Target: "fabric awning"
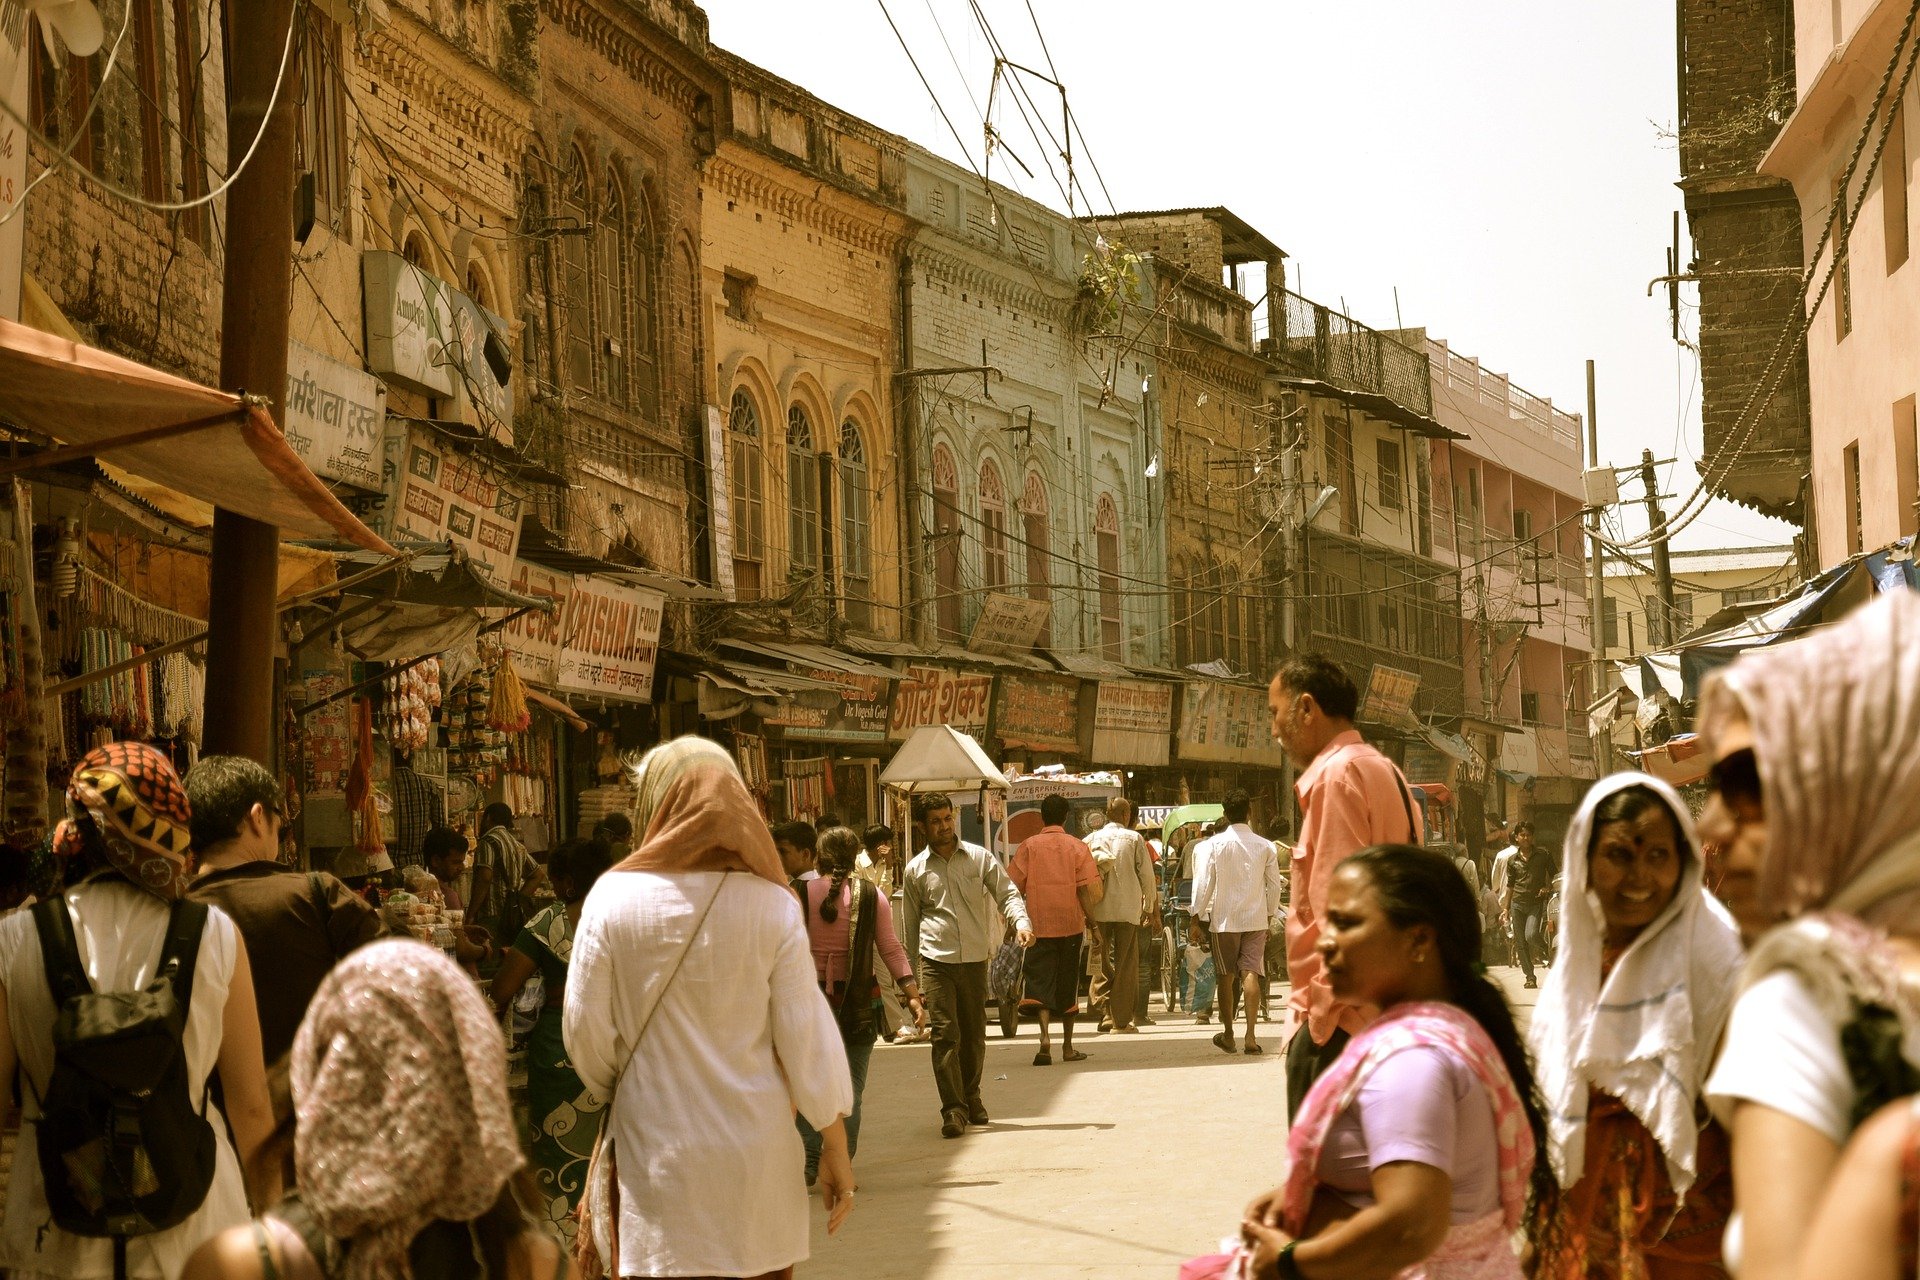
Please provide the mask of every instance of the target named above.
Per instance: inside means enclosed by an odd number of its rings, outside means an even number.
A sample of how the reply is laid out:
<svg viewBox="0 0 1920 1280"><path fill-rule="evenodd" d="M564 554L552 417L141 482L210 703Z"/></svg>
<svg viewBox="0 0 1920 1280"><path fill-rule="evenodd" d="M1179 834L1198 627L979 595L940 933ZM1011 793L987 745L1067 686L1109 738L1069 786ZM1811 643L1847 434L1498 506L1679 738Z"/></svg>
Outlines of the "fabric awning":
<svg viewBox="0 0 1920 1280"><path fill-rule="evenodd" d="M392 554L392 548L354 516L298 457L265 410L238 397L23 325L0 319L0 421L77 446L151 480L282 530L316 536L341 536L369 550Z"/></svg>

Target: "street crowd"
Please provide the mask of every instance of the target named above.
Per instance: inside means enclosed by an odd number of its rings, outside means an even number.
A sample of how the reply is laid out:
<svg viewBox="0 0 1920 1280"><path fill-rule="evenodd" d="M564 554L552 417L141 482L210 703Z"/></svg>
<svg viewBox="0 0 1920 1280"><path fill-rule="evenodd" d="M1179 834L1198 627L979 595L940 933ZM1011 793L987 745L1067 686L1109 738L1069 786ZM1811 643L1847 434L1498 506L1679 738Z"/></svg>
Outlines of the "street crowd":
<svg viewBox="0 0 1920 1280"><path fill-rule="evenodd" d="M496 806L475 841L430 823L383 897L280 864L281 784L256 761L209 756L181 777L162 754L133 742L95 749L71 776L64 820L29 870L30 899L0 918L0 1079L16 1082L23 1129L0 1218L0 1266L14 1277L288 1280L788 1275L808 1255L810 1194L837 1233L854 1211L862 1097L876 1040L929 1041L940 1135L955 1140L990 1121L982 1082L989 997L1037 1021L1036 1069L1083 1062L1082 976L1097 1035L1139 1034L1141 946L1163 929L1164 880L1190 881L1181 998L1226 1054L1265 1055L1257 1028L1275 978L1288 982L1285 1097L1263 1119L1287 1147L1218 1252L1192 1259L1182 1277L1357 1277L1886 1278L1915 1274L1920 1171L1920 599L1895 592L1822 633L1743 656L1706 682L1698 726L1711 767L1700 816L1665 782L1622 772L1592 786L1557 858L1518 823L1486 862L1427 846L1409 783L1354 727L1357 691L1337 663L1308 653L1289 658L1269 687L1274 735L1296 765L1300 827L1286 850L1252 830L1248 794L1226 793L1217 827L1181 850L1149 843L1123 798L1082 841L1057 795L1008 861L962 838L951 798L916 799L916 852L901 862L888 828L764 821L726 750L695 736L658 745L636 767L634 807L535 861ZM1508 939L1538 1000L1525 1035L1485 963ZM508 1028L526 1045L525 1125L508 1087ZM444 910L449 946L411 937L414 903Z"/></svg>

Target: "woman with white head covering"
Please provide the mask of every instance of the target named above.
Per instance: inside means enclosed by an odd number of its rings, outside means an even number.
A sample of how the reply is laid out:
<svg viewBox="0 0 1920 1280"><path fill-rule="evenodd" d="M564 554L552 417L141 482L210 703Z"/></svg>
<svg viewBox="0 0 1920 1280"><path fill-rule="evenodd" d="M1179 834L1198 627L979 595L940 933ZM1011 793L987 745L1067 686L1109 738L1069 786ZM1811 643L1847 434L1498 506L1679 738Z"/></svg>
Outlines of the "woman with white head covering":
<svg viewBox="0 0 1920 1280"><path fill-rule="evenodd" d="M1728 849L1722 891L1750 946L1722 1052L1706 1087L1709 1104L1732 1132L1737 1215L1727 1234L1727 1261L1743 1280L1773 1280L1795 1274L1810 1222L1850 1133L1881 1104L1920 1088L1920 749L1920 597L1903 590L1883 596L1840 623L1798 641L1746 653L1704 686L1699 717L1714 794L1701 821L1702 835Z"/></svg>
<svg viewBox="0 0 1920 1280"><path fill-rule="evenodd" d="M1728 1012L1742 951L1732 918L1702 887L1703 858L1685 805L1668 785L1646 775L1623 772L1592 787L1566 834L1559 954L1542 988L1528 1035L1549 1120L1549 1156L1563 1194L1558 1219L1534 1274L1545 1277L1717 1275L1722 1232L1733 1201L1725 1135L1702 1115L1701 1090Z"/></svg>
<svg viewBox="0 0 1920 1280"><path fill-rule="evenodd" d="M794 1122L796 1110L822 1137L819 1180L832 1232L853 1207L854 1190L845 1121L853 1106L852 1081L841 1033L819 985L799 902L789 887L770 836L729 754L709 740L684 736L650 751L639 765L633 825L639 843L590 891L576 929L563 1011L565 1046L584 1085L610 1102L584 1192L576 1251L588 1276L781 1276L810 1253L803 1144Z"/></svg>

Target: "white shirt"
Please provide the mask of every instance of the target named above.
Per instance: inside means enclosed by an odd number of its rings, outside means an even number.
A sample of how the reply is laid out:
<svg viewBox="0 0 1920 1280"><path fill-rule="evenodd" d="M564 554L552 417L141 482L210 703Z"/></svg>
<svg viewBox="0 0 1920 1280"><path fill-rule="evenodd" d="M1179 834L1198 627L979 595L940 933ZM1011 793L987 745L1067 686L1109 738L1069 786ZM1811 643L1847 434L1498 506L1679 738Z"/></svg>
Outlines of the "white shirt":
<svg viewBox="0 0 1920 1280"><path fill-rule="evenodd" d="M122 879L90 880L66 892L80 958L95 991L133 991L153 982L170 912L166 904ZM76 1237L52 1225L30 1123L23 1125L0 1227L0 1266L15 1278L61 1277L65 1280L107 1280L113 1275L112 1248L108 1240ZM31 911L19 911L0 919L0 984L6 988L8 1028L30 1087L21 1089L27 1119L37 1114L35 1094L44 1095L53 1067L52 1033L55 1014ZM129 1240L128 1275L146 1280L178 1276L192 1250L210 1236L251 1221L240 1166L218 1106L208 1105L206 1114L215 1136L215 1173L205 1201L187 1220L165 1231ZM206 1081L217 1064L227 996L240 944L236 926L220 908L210 907L198 955L184 1046L190 1082ZM200 1102L200 1090L190 1083L191 1099Z"/></svg>
<svg viewBox="0 0 1920 1280"><path fill-rule="evenodd" d="M1838 1145L1846 1143L1855 1090L1841 1051L1839 1031L1824 1015L1799 974L1785 968L1769 974L1740 995L1732 1008L1719 1057L1703 1090L1710 1107L1725 1126L1730 1127L1737 1103L1751 1100L1810 1124Z"/></svg>
<svg viewBox="0 0 1920 1280"><path fill-rule="evenodd" d="M614 1142L619 1180L619 1249L623 1269L639 1275L758 1275L806 1260L810 1251L803 1147L792 1117L795 1107L817 1129L851 1112L853 1095L845 1047L819 986L798 902L790 889L744 873L729 874L670 988L665 985L683 946L722 879L722 873L613 872L600 878L584 904L572 951L563 1021L564 1043L583 1084L598 1097L613 1097L607 1132ZM640 1030L657 1001L658 1010L640 1041Z"/></svg>
<svg viewBox="0 0 1920 1280"><path fill-rule="evenodd" d="M1154 872L1151 852L1144 838L1135 831L1116 822L1109 822L1086 837L1086 842L1105 883L1105 894L1093 911L1094 920L1104 923L1139 924L1151 903L1157 900L1157 879Z"/></svg>
<svg viewBox="0 0 1920 1280"><path fill-rule="evenodd" d="M1275 845L1254 833L1246 823L1237 823L1207 842L1205 855L1196 857L1193 914L1210 921L1213 931L1223 933L1265 932L1281 904L1284 887Z"/></svg>
<svg viewBox="0 0 1920 1280"><path fill-rule="evenodd" d="M1490 870L1490 887L1496 903L1503 901L1506 888L1510 863L1517 852L1517 846L1509 845L1496 854Z"/></svg>

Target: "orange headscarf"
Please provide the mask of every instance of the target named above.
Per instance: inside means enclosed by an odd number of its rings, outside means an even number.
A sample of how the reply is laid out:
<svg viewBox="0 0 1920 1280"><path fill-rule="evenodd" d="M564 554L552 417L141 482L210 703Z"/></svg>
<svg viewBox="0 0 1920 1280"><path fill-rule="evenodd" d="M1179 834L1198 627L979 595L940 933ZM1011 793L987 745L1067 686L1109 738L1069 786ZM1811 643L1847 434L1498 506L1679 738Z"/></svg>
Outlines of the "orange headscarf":
<svg viewBox="0 0 1920 1280"><path fill-rule="evenodd" d="M757 875L784 887L788 881L770 834L731 757L718 744L696 736L684 736L650 750L639 764L636 777L639 792L632 817L639 841L629 855L613 867L614 871L692 872L738 870Z"/></svg>

